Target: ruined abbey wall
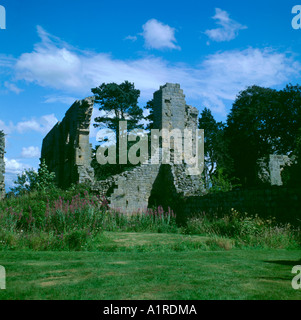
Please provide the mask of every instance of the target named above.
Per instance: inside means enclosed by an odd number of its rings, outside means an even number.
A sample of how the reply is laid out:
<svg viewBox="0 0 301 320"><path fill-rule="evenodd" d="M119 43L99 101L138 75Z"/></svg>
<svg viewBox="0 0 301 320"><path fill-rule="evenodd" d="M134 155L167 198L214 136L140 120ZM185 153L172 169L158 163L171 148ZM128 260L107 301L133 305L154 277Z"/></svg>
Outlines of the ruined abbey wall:
<svg viewBox="0 0 301 320"><path fill-rule="evenodd" d="M50 171L56 173L56 181L59 186L64 188L68 187L73 183L82 183L88 181L93 183L94 177L94 172L91 166L92 149L89 141L90 125L94 102L94 98L90 97L83 100L77 100L66 113L65 117L62 121L57 123L44 139L42 147L41 158L45 160Z"/></svg>
<svg viewBox="0 0 301 320"><path fill-rule="evenodd" d="M0 199L3 199L5 195L5 185L4 181L5 165L4 159L5 147L5 136L3 132L4 131L0 131Z"/></svg>

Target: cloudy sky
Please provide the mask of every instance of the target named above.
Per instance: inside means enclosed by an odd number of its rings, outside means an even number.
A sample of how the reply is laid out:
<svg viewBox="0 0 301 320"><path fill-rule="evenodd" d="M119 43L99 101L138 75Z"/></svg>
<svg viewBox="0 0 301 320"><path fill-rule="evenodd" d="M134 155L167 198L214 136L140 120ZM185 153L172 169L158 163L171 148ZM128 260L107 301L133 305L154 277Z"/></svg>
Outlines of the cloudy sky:
<svg viewBox="0 0 301 320"><path fill-rule="evenodd" d="M136 88L141 89L140 106L144 107L154 91L167 82L179 83L184 90L187 102L201 110L205 107L210 108L217 120L224 121L238 92L253 84L280 89L288 83L300 83L301 63L301 30L293 29L291 23L294 16L291 9L299 3L288 0L246 0L242 1L232 0L142 1L104 0L0 0L0 4L6 8L6 29L0 30L0 127L7 135L6 164L7 168L6 183L8 189L18 173L27 168L38 168L42 139L57 121L62 119L69 106L76 100L91 95L91 88L106 82L121 82L128 80L135 83ZM90 142L95 142L95 131Z"/></svg>

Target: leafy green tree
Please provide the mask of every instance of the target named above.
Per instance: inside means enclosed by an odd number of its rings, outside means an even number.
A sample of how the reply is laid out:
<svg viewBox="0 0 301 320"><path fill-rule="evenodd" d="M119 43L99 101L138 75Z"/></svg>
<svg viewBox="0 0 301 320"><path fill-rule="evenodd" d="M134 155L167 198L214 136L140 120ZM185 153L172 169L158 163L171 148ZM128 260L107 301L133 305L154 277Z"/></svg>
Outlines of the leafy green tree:
<svg viewBox="0 0 301 320"><path fill-rule="evenodd" d="M54 172L50 172L48 169L48 167L46 164L45 159L42 159L38 171L38 177L36 185L37 190L41 190L45 191L51 189L55 187L55 179L56 177Z"/></svg>
<svg viewBox="0 0 301 320"><path fill-rule="evenodd" d="M277 91L273 89L256 86L252 86L239 93L228 116L227 120L226 137L229 142L229 151L233 161L233 170L232 174L238 177L243 185L248 186L259 184L257 161L261 158L268 156L270 154L289 154L296 148L296 137L297 131L300 126L300 86L294 87L290 85L283 90Z"/></svg>
<svg viewBox="0 0 301 320"><path fill-rule="evenodd" d="M284 184L290 186L299 186L301 178L301 86L289 84L284 89L280 91L281 99L282 104L283 103L284 107L280 116L282 120L282 127L279 129L283 138L283 143L288 147L286 148L293 151L290 154L292 158L294 163L289 166L285 166L281 174Z"/></svg>
<svg viewBox="0 0 301 320"><path fill-rule="evenodd" d="M153 99L148 101L145 108L149 111L149 115L146 117L146 121L147 119L149 123L148 124L146 127L147 131L148 130L154 129L153 122L154 124L154 103Z"/></svg>
<svg viewBox="0 0 301 320"><path fill-rule="evenodd" d="M224 173L224 169L221 167L217 167L217 168L210 178L210 184L208 188L208 193L225 192L230 191L234 188L240 186L236 184L235 185L234 179L230 179L228 175Z"/></svg>
<svg viewBox="0 0 301 320"><path fill-rule="evenodd" d="M95 96L95 103L100 105L99 109L107 113L103 116L95 118L95 127L105 127L113 130L116 134L116 139L118 143L119 125L119 121L127 121L128 130L131 130L135 128L143 128L143 125L139 124L139 121L143 119L143 110L138 105L138 99L140 95L140 91L134 88L134 84L127 81L120 84L112 83L104 83L98 87L90 89Z"/></svg>
<svg viewBox="0 0 301 320"><path fill-rule="evenodd" d="M138 105L138 99L140 95L140 91L135 88L134 84L127 81L120 84L112 83L104 83L98 87L90 89L95 96L95 103L100 105L99 110L101 111L105 111L105 115L95 118L95 127L109 128L115 132L116 136L117 164L115 165L111 164L99 165L94 156L92 164L99 179L101 179L110 175L118 173L128 169L133 166L127 164L123 166L119 164L119 121L127 121L127 130L130 131L136 128L143 128L143 125L139 123L143 118L143 110ZM94 149L94 154L97 152Z"/></svg>
<svg viewBox="0 0 301 320"><path fill-rule="evenodd" d="M277 129L280 139L280 144L279 148L283 153L290 152L296 153L298 149L298 142L300 138L301 118L301 86L297 84L298 85L293 86L292 84L288 84L284 89L279 91L280 99L280 106L282 107L277 110L277 114L279 121L279 126L278 124Z"/></svg>
<svg viewBox="0 0 301 320"><path fill-rule="evenodd" d="M204 136L205 166L204 175L205 181L205 185L207 189L211 187L214 179L215 181L218 177L220 178L222 173L227 171L230 161L228 154L228 149L227 142L224 135L224 131L225 125L221 122L217 122L214 118L209 108L205 108L201 113L199 120L199 129L204 129ZM226 180L225 172L223 175L223 179Z"/></svg>
<svg viewBox="0 0 301 320"><path fill-rule="evenodd" d="M282 180L284 185L287 186L299 187L301 179L301 128L300 126L296 139L296 147L292 154L291 158L294 162L290 165L284 167L282 172L281 174Z"/></svg>
<svg viewBox="0 0 301 320"><path fill-rule="evenodd" d="M13 183L17 186L12 188L11 187L11 191L16 194L21 194L33 191L46 191L55 188L55 173L50 173L44 159L43 159L40 164L38 172L33 169L25 169L23 173L17 176L17 180Z"/></svg>
<svg viewBox="0 0 301 320"><path fill-rule="evenodd" d="M25 169L22 173L17 176L17 180L13 183L17 186L12 188L11 187L11 191L16 194L22 194L34 190L37 184L38 173L33 169Z"/></svg>

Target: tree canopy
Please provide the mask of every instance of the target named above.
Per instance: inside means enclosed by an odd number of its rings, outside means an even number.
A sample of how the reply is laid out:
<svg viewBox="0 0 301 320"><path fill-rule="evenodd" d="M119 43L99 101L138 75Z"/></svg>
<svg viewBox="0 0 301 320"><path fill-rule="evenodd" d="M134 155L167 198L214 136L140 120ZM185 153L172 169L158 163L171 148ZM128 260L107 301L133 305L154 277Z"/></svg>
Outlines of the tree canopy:
<svg viewBox="0 0 301 320"><path fill-rule="evenodd" d="M11 188L11 191L16 194L22 194L28 192L35 191L44 192L51 189L55 188L55 173L49 171L44 159L41 160L38 171L37 173L34 169L25 169L22 173L17 176L17 180L14 181L15 187Z"/></svg>
<svg viewBox="0 0 301 320"><path fill-rule="evenodd" d="M128 129L130 130L134 128L142 128L143 126L139 124L139 121L143 119L143 110L138 105L138 99L140 95L140 91L134 87L134 84L127 81L120 84L112 83L103 83L98 87L90 89L95 96L95 103L100 105L99 110L104 110L106 115L95 118L95 127L104 126L118 133L119 123L120 120L126 120L128 123Z"/></svg>
<svg viewBox="0 0 301 320"><path fill-rule="evenodd" d="M208 190L208 188L214 189L218 185L217 189L220 188L221 183L223 185L223 189L225 189L225 185L230 186L231 184L228 175L228 168L231 162L231 160L228 154L228 148L227 141L224 134L225 130L225 124L221 122L217 122L214 118L209 108L204 108L200 115L199 122L199 129L204 129L204 140L205 162L204 174L205 186Z"/></svg>
<svg viewBox="0 0 301 320"><path fill-rule="evenodd" d="M114 131L116 135L116 150L118 151L116 155L116 164L99 164L94 155L92 162L96 175L99 179L103 179L113 174L117 174L134 166L130 164L119 164L119 160L120 156L119 151L119 121L127 121L127 130L129 131L138 128L143 128L143 124L139 123L143 118L143 110L138 105L138 99L140 95L140 91L134 87L134 83L130 83L129 81L125 81L121 84L111 83L104 83L97 87L91 89L95 96L95 103L99 105L99 110L104 111L104 115L95 118L95 127L99 127L108 128ZM134 143L127 140L127 146ZM93 153L96 154L97 146ZM122 134L126 134L124 131Z"/></svg>
<svg viewBox="0 0 301 320"><path fill-rule="evenodd" d="M300 122L301 91L299 86L288 85L285 89L278 91L274 89L252 86L239 93L227 118L226 137L229 142L229 152L233 160L233 170L232 174L238 177L244 185L252 185L257 183L257 161L261 158L273 154L291 154L296 147L296 136L301 123Z"/></svg>
<svg viewBox="0 0 301 320"><path fill-rule="evenodd" d="M224 155L224 145L225 141L223 135L224 124L221 122L217 122L214 118L209 108L205 108L200 114L199 123L199 129L204 129L205 156L206 168L208 172L209 177L212 178L212 175L215 170L217 166L222 166L222 163Z"/></svg>

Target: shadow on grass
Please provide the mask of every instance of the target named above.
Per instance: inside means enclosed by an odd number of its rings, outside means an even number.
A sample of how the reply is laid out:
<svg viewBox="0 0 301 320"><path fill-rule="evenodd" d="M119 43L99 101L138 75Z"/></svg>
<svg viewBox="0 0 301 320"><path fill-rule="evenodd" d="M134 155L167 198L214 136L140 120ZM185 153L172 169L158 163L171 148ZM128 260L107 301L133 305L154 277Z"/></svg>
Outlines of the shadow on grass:
<svg viewBox="0 0 301 320"><path fill-rule="evenodd" d="M301 259L295 261L283 260L274 260L264 261L262 262L268 263L272 263L277 264L290 266L301 265Z"/></svg>

